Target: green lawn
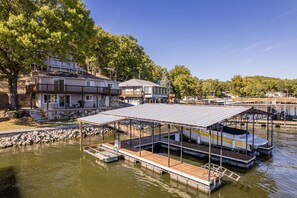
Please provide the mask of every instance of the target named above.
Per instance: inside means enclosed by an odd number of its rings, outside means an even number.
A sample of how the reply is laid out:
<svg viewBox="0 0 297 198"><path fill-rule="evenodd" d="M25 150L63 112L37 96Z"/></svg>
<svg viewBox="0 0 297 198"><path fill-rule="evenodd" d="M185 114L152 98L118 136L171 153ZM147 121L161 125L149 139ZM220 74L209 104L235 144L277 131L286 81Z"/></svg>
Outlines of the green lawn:
<svg viewBox="0 0 297 198"><path fill-rule="evenodd" d="M31 119L33 118L27 117L23 117L25 118L15 119L11 119L7 121L0 122L0 132L17 130L34 129L34 128L49 127L59 126L77 123L77 121L71 120L66 120L51 122L46 123L42 124L36 122Z"/></svg>

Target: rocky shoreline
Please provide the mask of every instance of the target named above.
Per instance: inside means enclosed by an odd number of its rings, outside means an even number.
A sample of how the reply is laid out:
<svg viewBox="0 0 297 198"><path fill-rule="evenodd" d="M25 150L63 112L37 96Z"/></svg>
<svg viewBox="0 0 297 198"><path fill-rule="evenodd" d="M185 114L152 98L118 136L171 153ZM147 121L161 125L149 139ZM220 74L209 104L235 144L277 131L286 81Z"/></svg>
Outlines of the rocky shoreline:
<svg viewBox="0 0 297 198"><path fill-rule="evenodd" d="M0 137L0 148L5 148L15 146L23 146L35 144L39 144L59 141L78 138L80 137L79 130L80 129L75 128L72 128L68 129L56 129L44 131L45 130L39 131L37 130L20 134L13 135L6 137ZM83 132L83 137L107 133L113 131L111 128L107 127L95 127L89 126L91 127L84 127Z"/></svg>

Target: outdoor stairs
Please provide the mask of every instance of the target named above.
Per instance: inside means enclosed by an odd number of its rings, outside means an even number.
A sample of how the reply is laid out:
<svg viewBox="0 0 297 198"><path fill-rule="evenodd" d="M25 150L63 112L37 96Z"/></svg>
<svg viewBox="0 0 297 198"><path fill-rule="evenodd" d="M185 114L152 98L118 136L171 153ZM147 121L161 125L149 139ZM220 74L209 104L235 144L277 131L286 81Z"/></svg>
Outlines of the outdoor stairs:
<svg viewBox="0 0 297 198"><path fill-rule="evenodd" d="M31 118L35 121L39 123L44 123L48 121L42 116L42 115L40 110L34 109L35 110L31 110L29 111Z"/></svg>
<svg viewBox="0 0 297 198"><path fill-rule="evenodd" d="M210 169L210 170L214 172L219 173L221 172L222 176L225 177L226 177L233 180L237 182L240 178L241 177L237 174L229 170L224 167L221 167L215 164L212 164L211 162ZM209 168L209 163L208 163L204 165L201 167L207 169Z"/></svg>

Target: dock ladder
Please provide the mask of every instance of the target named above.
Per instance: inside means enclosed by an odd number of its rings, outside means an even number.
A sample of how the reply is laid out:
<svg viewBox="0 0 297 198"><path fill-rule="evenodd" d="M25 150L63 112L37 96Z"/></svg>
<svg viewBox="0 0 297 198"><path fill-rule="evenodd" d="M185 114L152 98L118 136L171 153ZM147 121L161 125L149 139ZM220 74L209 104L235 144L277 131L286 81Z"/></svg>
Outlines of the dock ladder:
<svg viewBox="0 0 297 198"><path fill-rule="evenodd" d="M210 164L210 169L213 173L217 173L220 174L221 172L222 177L224 176L233 180L237 182L240 178L240 176L232 171L231 171L228 169L224 167L219 166L215 164L210 163L212 164ZM208 163L204 165L201 167L207 169L209 168L209 163Z"/></svg>

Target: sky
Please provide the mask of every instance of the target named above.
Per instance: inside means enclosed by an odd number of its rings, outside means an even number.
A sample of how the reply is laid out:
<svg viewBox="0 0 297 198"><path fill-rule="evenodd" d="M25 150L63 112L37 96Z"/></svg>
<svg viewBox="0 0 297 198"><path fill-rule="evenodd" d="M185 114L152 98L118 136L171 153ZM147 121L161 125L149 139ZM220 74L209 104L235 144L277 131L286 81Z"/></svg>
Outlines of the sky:
<svg viewBox="0 0 297 198"><path fill-rule="evenodd" d="M212 78L222 80L228 80L235 75L249 76L254 75L260 75L292 79L297 78L297 0L83 0L95 23L112 34L129 34L137 39L139 45L143 46L146 52L155 63L170 70L176 65L184 65L190 69L191 73L201 79Z"/></svg>

